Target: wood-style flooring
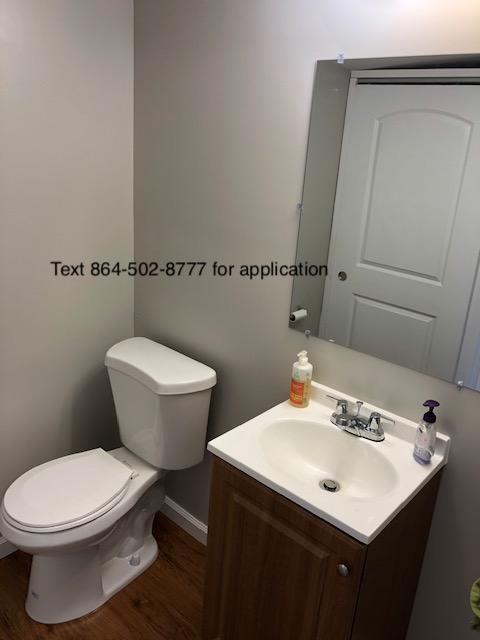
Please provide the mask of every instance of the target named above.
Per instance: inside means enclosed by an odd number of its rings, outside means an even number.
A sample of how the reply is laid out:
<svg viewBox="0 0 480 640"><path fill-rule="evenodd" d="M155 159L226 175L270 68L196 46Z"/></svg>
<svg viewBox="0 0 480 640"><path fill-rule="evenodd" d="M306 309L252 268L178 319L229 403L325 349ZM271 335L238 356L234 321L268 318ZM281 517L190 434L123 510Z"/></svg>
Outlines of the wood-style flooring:
<svg viewBox="0 0 480 640"><path fill-rule="evenodd" d="M159 556L151 567L98 610L78 620L58 625L45 625L34 622L25 613L24 604L30 565L30 556L17 552L0 560L0 640L200 640L204 575L205 571L205 547L163 516L157 516L154 528L154 534L159 544Z"/></svg>

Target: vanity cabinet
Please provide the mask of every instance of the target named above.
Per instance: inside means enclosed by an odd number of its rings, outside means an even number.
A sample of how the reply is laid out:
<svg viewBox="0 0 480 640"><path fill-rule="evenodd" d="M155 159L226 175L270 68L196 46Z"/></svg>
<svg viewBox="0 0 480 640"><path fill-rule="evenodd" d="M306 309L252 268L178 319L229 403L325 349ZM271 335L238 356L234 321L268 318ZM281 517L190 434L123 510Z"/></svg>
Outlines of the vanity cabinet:
<svg viewBox="0 0 480 640"><path fill-rule="evenodd" d="M407 629L440 477L439 472L369 545L361 543L223 461L215 457L210 503L207 574L205 594L203 640L403 640Z"/></svg>

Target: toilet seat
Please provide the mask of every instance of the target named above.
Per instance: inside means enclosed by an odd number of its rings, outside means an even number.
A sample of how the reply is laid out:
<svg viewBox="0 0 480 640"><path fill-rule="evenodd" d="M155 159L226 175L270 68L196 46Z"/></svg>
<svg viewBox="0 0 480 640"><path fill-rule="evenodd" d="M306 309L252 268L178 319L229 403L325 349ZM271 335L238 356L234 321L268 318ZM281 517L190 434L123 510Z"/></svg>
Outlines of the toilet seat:
<svg viewBox="0 0 480 640"><path fill-rule="evenodd" d="M134 474L131 468L102 449L98 448L60 458L35 467L21 476L8 488L3 501L3 513L5 518L12 526L25 531L44 533L66 530L94 520L110 510L121 501L127 491L129 482Z"/></svg>

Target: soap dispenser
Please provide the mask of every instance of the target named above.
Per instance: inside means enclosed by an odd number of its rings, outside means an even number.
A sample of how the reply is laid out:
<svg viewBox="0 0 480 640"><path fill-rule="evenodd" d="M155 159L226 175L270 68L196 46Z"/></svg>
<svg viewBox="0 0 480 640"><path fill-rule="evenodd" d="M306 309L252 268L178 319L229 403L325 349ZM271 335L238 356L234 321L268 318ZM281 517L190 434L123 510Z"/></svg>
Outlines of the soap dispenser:
<svg viewBox="0 0 480 640"><path fill-rule="evenodd" d="M422 464L428 464L434 454L436 441L436 428L435 423L437 418L434 412L435 407L440 406L438 402L434 400L428 400L423 403L423 407L428 407L428 411L424 414L423 419L418 425L413 454L416 461Z"/></svg>
<svg viewBox="0 0 480 640"><path fill-rule="evenodd" d="M312 372L313 374L313 366L308 360L307 351L302 351L297 354L298 360L293 365L290 392L290 402L293 406L302 408L308 406L310 399Z"/></svg>

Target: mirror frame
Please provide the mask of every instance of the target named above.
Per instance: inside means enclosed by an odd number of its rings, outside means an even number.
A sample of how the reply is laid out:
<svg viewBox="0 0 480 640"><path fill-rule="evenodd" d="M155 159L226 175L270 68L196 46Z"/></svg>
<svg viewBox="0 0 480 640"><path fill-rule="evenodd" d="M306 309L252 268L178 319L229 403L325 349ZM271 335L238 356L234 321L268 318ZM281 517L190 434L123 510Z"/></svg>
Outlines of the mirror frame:
<svg viewBox="0 0 480 640"><path fill-rule="evenodd" d="M385 58L368 58L345 60L320 60L316 61L302 193L302 198L299 208L300 217L296 249L296 262L307 262L311 264L327 264L331 230L349 85L352 71L391 69L438 69L480 67L480 54L467 54L412 56ZM303 332L307 336L323 339L318 335L325 277L306 277L298 276L293 278L289 323L290 328ZM293 320L295 312L305 309L308 315L297 320Z"/></svg>

